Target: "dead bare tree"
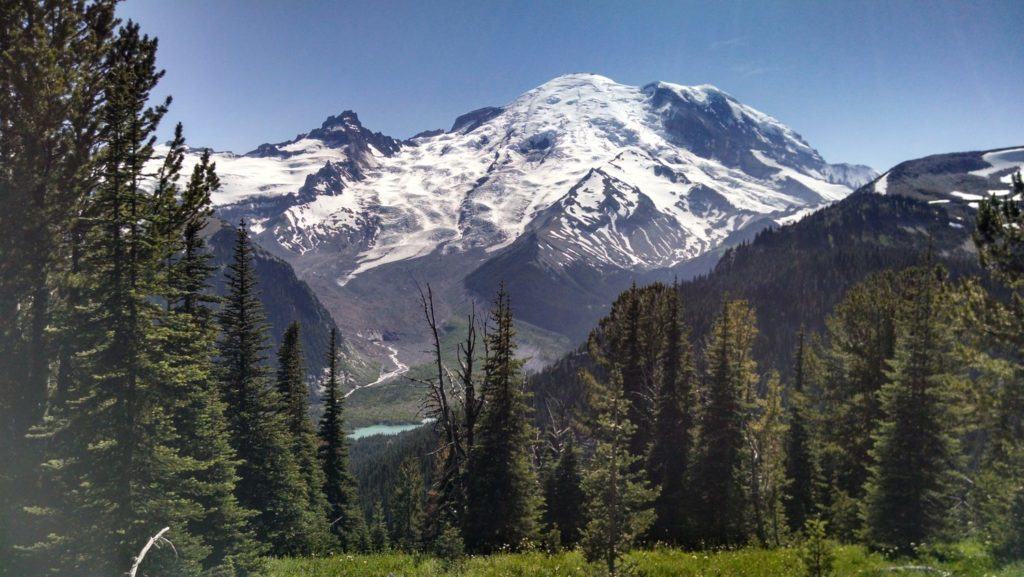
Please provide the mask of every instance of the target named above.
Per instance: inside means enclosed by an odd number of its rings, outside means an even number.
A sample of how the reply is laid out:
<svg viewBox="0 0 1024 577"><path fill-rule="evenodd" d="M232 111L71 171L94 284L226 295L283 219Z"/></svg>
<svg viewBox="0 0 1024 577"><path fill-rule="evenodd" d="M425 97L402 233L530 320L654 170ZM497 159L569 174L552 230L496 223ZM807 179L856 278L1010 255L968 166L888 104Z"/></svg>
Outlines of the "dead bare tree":
<svg viewBox="0 0 1024 577"><path fill-rule="evenodd" d="M456 354L458 366L454 371L446 366L441 341L441 331L435 308L432 290L428 283L425 290L417 285L424 317L431 336L431 353L435 366L435 377L428 379L411 379L426 386L427 396L422 408L424 416L433 420L441 441L435 455L438 468L434 483L428 495L426 532L428 537L438 534L445 524L457 525L461 517L466 465L473 442L473 433L484 399L476 387L475 362L477 356L478 324L474 305L467 319L468 324L466 337L457 347ZM481 329L486 336L485 323Z"/></svg>

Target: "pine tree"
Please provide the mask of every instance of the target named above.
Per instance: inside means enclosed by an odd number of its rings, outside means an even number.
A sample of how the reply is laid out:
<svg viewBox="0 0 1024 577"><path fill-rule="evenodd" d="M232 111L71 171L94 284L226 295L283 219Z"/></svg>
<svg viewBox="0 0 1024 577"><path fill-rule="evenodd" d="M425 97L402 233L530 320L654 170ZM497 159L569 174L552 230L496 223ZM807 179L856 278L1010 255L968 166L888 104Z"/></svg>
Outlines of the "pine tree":
<svg viewBox="0 0 1024 577"><path fill-rule="evenodd" d="M381 502L377 501L374 506L369 525L369 529L370 551L377 553L387 552L390 548L387 525Z"/></svg>
<svg viewBox="0 0 1024 577"><path fill-rule="evenodd" d="M822 478L827 481L828 490L821 495L823 513L833 534L847 540L854 540L862 527L859 512L872 460L873 434L882 416L878 393L888 378L886 372L895 351L897 314L907 301L901 272L886 271L871 276L849 290L827 320L829 346L825 356L827 386L823 387L820 409L821 418L826 420L815 427L821 430L819 456Z"/></svg>
<svg viewBox="0 0 1024 577"><path fill-rule="evenodd" d="M782 401L781 387L777 373L772 372L767 379L764 395L756 399L753 413L749 418L747 436L750 453L749 466L749 491L752 508L755 534L760 544L777 547L782 543L786 529L783 497L786 486L784 442L786 437L786 426Z"/></svg>
<svg viewBox="0 0 1024 577"><path fill-rule="evenodd" d="M878 426L872 456L874 461L865 499L866 539L875 548L909 554L915 545L946 537L953 486L952 475L958 468L957 442L949 427L952 419L949 407L953 370L952 358L951 317L944 303L944 289L938 271L922 268L914 270L908 279L912 296L908 310L901 316L895 357L881 396L884 418Z"/></svg>
<svg viewBox="0 0 1024 577"><path fill-rule="evenodd" d="M424 482L419 463L411 456L404 459L400 466L398 476L389 499L390 517L389 534L390 542L395 546L404 551L410 552L419 550L421 540L423 517Z"/></svg>
<svg viewBox="0 0 1024 577"><path fill-rule="evenodd" d="M276 387L291 443L290 451L296 461L304 482L304 490L307 495L307 517L306 526L316 549L325 549L334 540L329 531L329 506L323 489L326 481L318 456L318 441L309 412L308 391L305 368L305 362L300 345L300 328L298 322L293 322L284 333L278 355L278 370Z"/></svg>
<svg viewBox="0 0 1024 577"><path fill-rule="evenodd" d="M1014 367L1014 376L1000 388L998 403L998 415L988 434L991 438L983 467L983 482L990 487L987 508L996 510L989 518L990 529L997 538L996 549L1001 556L1017 559L1024 559L1024 483L1019 482L1024 476L1024 382L1024 372L1019 361L1024 350L1024 246L1022 231L1024 220L1024 178L1019 170L1011 179L1013 192L1005 197L992 196L982 201L978 208L977 228L974 237L982 265L992 272L1010 294L1009 303L995 306L996 312L985 322L988 334L995 335L995 341L1010 351L1006 356Z"/></svg>
<svg viewBox="0 0 1024 577"><path fill-rule="evenodd" d="M558 532L558 545L568 548L574 547L579 541L586 522L586 497L582 487L582 474L579 463L579 452L575 445L574 437L570 434L558 452L558 458L546 479L544 495L544 511L543 518L546 530Z"/></svg>
<svg viewBox="0 0 1024 577"><path fill-rule="evenodd" d="M316 535L309 528L308 501L304 480L293 455L286 421L280 410L279 394L269 385L265 359L266 324L257 291L251 242L243 222L237 230L233 262L228 266L227 279L228 293L219 315L222 336L219 348L222 392L227 408L226 415L233 446L239 457L237 496L243 506L256 512L253 522L254 533L277 555L307 554L317 549Z"/></svg>
<svg viewBox="0 0 1024 577"><path fill-rule="evenodd" d="M660 360L660 386L657 397L653 444L647 458L647 471L652 484L661 489L654 503L656 518L651 530L651 537L655 540L677 545L685 543L691 533L694 500L687 482L690 464L695 423L694 373L692 354L685 329L682 323L678 290L674 287L667 295L664 321L667 328Z"/></svg>
<svg viewBox="0 0 1024 577"><path fill-rule="evenodd" d="M332 329L328 354L328 371L324 412L319 424L318 434L320 441L319 456L325 479L324 491L330 508L330 526L345 551L354 551L360 547L360 532L365 533L365 524L358 506L355 481L348 468L348 443L344 426L344 397L341 391L338 372L338 349L336 329Z"/></svg>
<svg viewBox="0 0 1024 577"><path fill-rule="evenodd" d="M467 547L474 552L491 552L502 548L519 549L537 536L538 502L538 483L532 466L530 447L533 437L522 369L523 362L515 358L516 343L509 297L502 286L499 290L491 315L493 326L487 337L487 356L484 368L483 395L486 401L480 413L475 442L468 465L466 514L464 536Z"/></svg>
<svg viewBox="0 0 1024 577"><path fill-rule="evenodd" d="M156 41L142 35L137 25L129 23L119 30L109 57L102 117L102 180L89 202L89 226L82 240L80 321L76 337L81 346L76 380L67 392L67 410L60 421L53 421L51 446L60 465L53 480L67 496L60 525L44 550L67 565L65 574L116 572L129 567L133 553L155 531L154 525L178 527L179 555L157 554L148 562L151 568L187 574L196 572L209 550L185 529L201 512L179 482L196 474L199 464L179 453L173 413L181 393L174 386L173 353L167 348L167 312L155 300L167 290L160 266L170 250L159 210L159 197L142 189L143 166L152 157L153 132L166 110L166 103L150 107L147 100L162 74L155 66Z"/></svg>
<svg viewBox="0 0 1024 577"><path fill-rule="evenodd" d="M80 2L57 0L50 2L22 2L5 4L0 22L0 231L0 376L0 493L0 574L19 574L21 555L12 549L15 544L26 545L51 530L24 516L24 507L36 501L53 503L58 499L40 484L39 466L46 458L44 445L28 432L42 425L54 376L51 371L59 357L69 358L76 343L65 319L72 307L71 297L75 290L69 281L78 250L77 233L81 208L95 186L98 153L102 146L99 117L105 104L106 65L115 37L114 2Z"/></svg>
<svg viewBox="0 0 1024 577"><path fill-rule="evenodd" d="M749 509L748 487L745 472L750 457L745 438L753 388L756 383L756 366L750 353L756 330L753 310L743 301L726 301L713 329L706 353L709 373L707 377L704 404L700 429L700 447L695 465L693 484L701 492L699 521L704 539L710 545L737 545L745 543L748 535Z"/></svg>
<svg viewBox="0 0 1024 577"><path fill-rule="evenodd" d="M812 452L813 443L809 403L805 391L808 387L807 380L813 380L815 362L812 349L807 346L805 335L801 330L794 359L793 384L789 391L788 406L788 428L786 437L785 462L785 471L788 482L785 493L785 515L791 532L799 531L816 512L815 484L818 477L815 458Z"/></svg>
<svg viewBox="0 0 1024 577"><path fill-rule="evenodd" d="M210 548L210 552L203 562L204 568L230 574L231 569L244 573L255 568L260 551L247 525L253 513L241 507L235 494L237 479L237 463L224 416L226 409L220 395L213 354L216 349L216 327L210 305L214 299L207 295L208 279L213 270L205 244L199 233L211 214L210 195L220 184L207 151L196 166L179 202L173 186L165 190L167 211L184 220L179 230L168 231L174 235L174 255L167 269L168 291L164 299L170 306L166 337L171 356L169 363L175 372L172 379L180 388L174 416L175 427L178 432L177 447L182 455L195 460L199 467L192 475L182 480L183 491L201 506L202 514L188 525L190 533L201 536ZM180 155L182 148L172 145L167 157Z"/></svg>
<svg viewBox="0 0 1024 577"><path fill-rule="evenodd" d="M589 520L582 536L582 546L588 561L603 561L611 575L618 575L618 559L649 529L654 520L654 513L650 506L657 495L657 489L650 488L642 472L637 470L636 463L641 459L629 452L629 441L633 436L635 427L629 419L629 402L624 393L621 376L614 370L610 382L604 386L588 372L583 373L593 405L599 413L591 428L591 433L597 442L596 451L584 480L584 489L588 499Z"/></svg>

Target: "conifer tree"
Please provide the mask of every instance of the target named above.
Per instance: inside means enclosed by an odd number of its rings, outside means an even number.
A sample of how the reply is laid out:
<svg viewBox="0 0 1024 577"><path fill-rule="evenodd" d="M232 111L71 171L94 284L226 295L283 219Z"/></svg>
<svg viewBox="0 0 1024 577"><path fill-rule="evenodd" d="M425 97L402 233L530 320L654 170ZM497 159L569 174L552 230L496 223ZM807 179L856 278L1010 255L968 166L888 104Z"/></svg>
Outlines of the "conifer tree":
<svg viewBox="0 0 1024 577"><path fill-rule="evenodd" d="M582 473L579 462L579 452L575 445L574 437L570 434L559 450L557 459L546 480L544 495L544 521L547 531L558 531L558 543L563 547L572 548L579 542L586 520L586 497L582 487Z"/></svg>
<svg viewBox="0 0 1024 577"><path fill-rule="evenodd" d="M256 512L252 525L257 536L277 555L307 554L316 550L319 545L316 534L309 526L308 498L303 477L291 451L292 445L278 394L269 384L266 360L266 326L261 303L257 294L253 249L243 222L237 229L233 260L227 271L228 292L219 315L222 335L219 348L222 392L227 408L226 414L233 446L240 460L237 494L242 505Z"/></svg>
<svg viewBox="0 0 1024 577"><path fill-rule="evenodd" d="M521 360L515 358L515 333L509 298L502 285L498 292L491 314L492 328L487 337L487 355L484 368L483 395L486 400L479 417L474 446L470 454L468 466L466 514L464 536L467 547L474 552L491 552L502 548L519 549L537 536L538 498L539 487L531 461L530 445L534 436L530 420L531 411L527 401Z"/></svg>
<svg viewBox="0 0 1024 577"><path fill-rule="evenodd" d="M65 496L59 522L42 551L66 566L61 569L66 575L124 572L138 547L155 531L154 525L178 527L178 554L159 553L149 560L150 568L183 574L198 572L209 550L200 537L187 531L201 509L180 481L194 477L202 465L180 453L174 413L183 391L175 386L174 353L167 344L169 314L156 300L168 292L161 266L172 249L162 217L160 198L142 188L143 168L152 156L153 132L166 111L167 102L149 107L149 94L163 74L155 66L156 41L141 34L138 26L130 22L119 29L108 58L104 91L106 99L101 110L103 151L100 160L102 178L90 200L87 231L83 234L79 275L80 299L76 338L80 346L77 376L66 392L68 410L50 424L52 462L59 463L52 480ZM177 166L164 164L167 172L176 174Z"/></svg>
<svg viewBox="0 0 1024 577"><path fill-rule="evenodd" d="M582 546L588 561L602 561L611 575L618 575L618 559L649 529L654 520L654 512L650 507L658 492L650 487L642 471L637 470L636 463L641 459L629 451L629 441L634 433L634 426L628 418L629 402L624 393L621 377L615 370L606 386L584 370L583 376L593 405L599 411L590 431L597 443L596 451L584 480L584 489L588 499L589 520L582 536Z"/></svg>
<svg viewBox="0 0 1024 577"><path fill-rule="evenodd" d="M69 281L79 244L72 239L84 201L94 189L100 142L100 112L105 105L106 62L115 38L114 1L91 2L52 1L6 3L0 19L0 225L0 361L0 513L0 575L19 572L19 555L12 547L29 543L50 531L24 515L25 507L35 501L54 502L55 496L43 494L37 467L45 460L44 445L26 434L34 427L42 426L58 352L66 359L77 349L72 330L65 330L74 290ZM69 368L61 363L58 370Z"/></svg>
<svg viewBox="0 0 1024 577"><path fill-rule="evenodd" d="M787 528L784 510L783 497L786 486L784 445L786 434L786 426L783 407L781 387L777 373L773 371L767 378L764 395L756 399L753 413L749 418L747 437L750 454L749 471L750 496L755 534L760 544L777 547L781 544Z"/></svg>
<svg viewBox="0 0 1024 577"><path fill-rule="evenodd" d="M814 444L812 437L812 417L808 414L811 409L805 391L808 387L807 381L813 379L812 373L816 364L813 358L813 350L807 345L804 332L800 331L794 360L793 383L789 391L787 412L788 418L785 455L785 471L788 481L785 493L785 515L791 532L798 532L816 512L815 485L818 474L812 448Z"/></svg>
<svg viewBox="0 0 1024 577"><path fill-rule="evenodd" d="M756 331L753 310L743 301L726 301L713 329L706 352L708 369L700 432L700 447L695 465L693 484L700 492L700 512L699 521L704 539L708 545L737 545L745 543L749 532L749 500L747 478L745 474L750 457L745 438L752 397L751 391L756 382L756 365L750 353Z"/></svg>
<svg viewBox="0 0 1024 577"><path fill-rule="evenodd" d="M992 487L991 493L1000 494L1001 498L989 498L989 507L997 510L990 521L992 531L997 537L996 550L1004 557L1024 559L1024 483L1019 482L1024 476L1024 371L1019 361L1024 350L1024 244L1022 225L1024 221L1024 178L1019 170L1011 177L1012 194L1001 197L994 195L980 203L974 240L983 266L992 271L1010 293L1009 304L995 307L997 312L986 322L988 333L996 337L996 341L1011 352L1007 356L1015 368L1013 377L1004 384L999 394L998 411L985 459L983 475Z"/></svg>
<svg viewBox="0 0 1024 577"><path fill-rule="evenodd" d="M235 494L237 475L236 453L232 447L225 417L225 407L219 390L214 359L217 331L210 305L214 299L208 296L208 279L213 270L205 244L199 233L211 214L210 196L220 185L213 165L207 151L202 156L178 202L175 187L156 187L166 195L167 212L184 220L179 230L173 230L174 255L167 270L168 292L163 298L169 305L166 340L171 353L169 364L175 372L172 379L180 388L174 419L178 437L176 445L181 454L195 461L199 468L181 482L184 490L201 508L202 514L191 521L188 531L203 538L211 551L203 562L204 568L229 574L232 568L240 574L255 569L260 550L247 524L253 513L242 508ZM169 162L180 162L180 147L172 145L168 155Z"/></svg>
<svg viewBox="0 0 1024 577"><path fill-rule="evenodd" d="M390 516L389 531L389 539L392 544L402 550L408 552L417 551L421 544L423 517L424 482L419 463L414 457L410 456L404 459L399 468L398 477L392 490L389 501Z"/></svg>
<svg viewBox="0 0 1024 577"><path fill-rule="evenodd" d="M952 421L949 406L954 367L952 363L951 316L945 308L942 282L937 276L942 272L921 267L908 274L912 299L907 311L901 316L895 357L889 375L890 381L882 389L881 398L884 417L877 428L872 455L874 460L865 498L865 537L875 548L902 553L910 553L915 545L946 537L953 486L952 475L958 468L957 442L949 427Z"/></svg>
<svg viewBox="0 0 1024 577"><path fill-rule="evenodd" d="M647 458L647 470L650 481L661 490L654 504L656 518L651 530L651 537L658 541L677 545L685 542L691 530L694 501L688 479L695 424L694 370L691 351L685 328L682 323L678 290L674 286L672 291L667 293L664 322L667 328L660 359L660 386L657 397L653 444Z"/></svg>
<svg viewBox="0 0 1024 577"><path fill-rule="evenodd" d="M829 346L825 359L828 383L823 389L820 411L821 417L828 420L818 427L821 433L818 453L822 477L827 483L827 489L821 496L821 504L830 532L849 541L857 537L861 527L859 512L872 460L873 433L882 415L878 392L888 379L886 372L895 350L897 314L907 301L901 272L885 271L869 277L849 290L827 320Z"/></svg>
<svg viewBox="0 0 1024 577"><path fill-rule="evenodd" d="M318 441L309 412L309 395L305 367L305 360L301 351L299 322L295 321L290 325L283 336L278 355L278 370L276 387L291 443L290 450L296 461L304 482L304 490L307 494L308 512L307 527L318 548L322 549L329 546L333 540L329 530L329 508L323 488L325 483L324 471L318 459Z"/></svg>
<svg viewBox="0 0 1024 577"><path fill-rule="evenodd" d="M329 506L331 530L338 538L344 551L354 551L360 549L360 533L365 534L365 524L358 506L355 481L348 467L348 442L344 426L344 398L339 380L337 330L332 328L328 353L328 371L324 404L324 412L319 424L318 434L320 441L319 456L325 479L324 490Z"/></svg>
<svg viewBox="0 0 1024 577"><path fill-rule="evenodd" d="M374 506L369 525L369 529L370 551L377 553L387 552L390 548L387 525L381 502L377 501Z"/></svg>

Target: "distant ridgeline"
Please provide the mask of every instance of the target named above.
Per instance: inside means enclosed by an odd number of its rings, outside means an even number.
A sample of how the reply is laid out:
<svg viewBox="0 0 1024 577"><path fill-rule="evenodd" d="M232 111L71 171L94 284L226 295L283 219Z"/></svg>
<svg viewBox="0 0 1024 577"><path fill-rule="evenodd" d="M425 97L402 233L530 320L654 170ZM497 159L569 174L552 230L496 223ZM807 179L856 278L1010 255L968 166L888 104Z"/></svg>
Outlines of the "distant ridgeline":
<svg viewBox="0 0 1024 577"><path fill-rule="evenodd" d="M679 283L684 318L691 331L691 340L698 344L705 340L724 299L747 299L757 314L759 334L753 350L760 367L777 369L785 378L792 372L791 356L800 330L821 334L827 317L849 288L869 275L887 269L902 269L928 260L945 265L953 276L982 273L971 237L978 200L991 194L1006 194L1010 189L1008 176L1013 167L1024 164L1024 147L985 152L973 152L936 155L902 163L841 201L789 225L763 230L752 240L726 250L710 273ZM540 403L549 396L567 403L579 398L578 369L588 364L586 353L573 353L530 379ZM546 411L538 411L538 418L546 418Z"/></svg>

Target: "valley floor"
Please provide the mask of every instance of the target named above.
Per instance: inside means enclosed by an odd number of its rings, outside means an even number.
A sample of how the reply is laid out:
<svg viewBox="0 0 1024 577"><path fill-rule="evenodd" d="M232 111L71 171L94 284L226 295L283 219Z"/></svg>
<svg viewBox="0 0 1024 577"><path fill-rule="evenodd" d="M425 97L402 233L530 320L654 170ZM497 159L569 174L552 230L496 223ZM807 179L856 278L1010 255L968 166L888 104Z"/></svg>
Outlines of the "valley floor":
<svg viewBox="0 0 1024 577"><path fill-rule="evenodd" d="M451 565L431 557L402 554L345 555L326 558L277 559L270 562L269 577L586 577L595 577L606 574L595 565L588 565L579 552L555 554L531 553L471 557ZM670 549L634 552L627 556L622 566L631 570L622 574L649 577L800 577L806 574L795 549L767 550L748 548L743 550L712 552L687 552ZM929 577L1024 577L1024 563L1000 567L980 546L965 544L943 550L942 559L932 558L890 561L859 546L843 546L836 549L835 577L898 577L902 575Z"/></svg>

